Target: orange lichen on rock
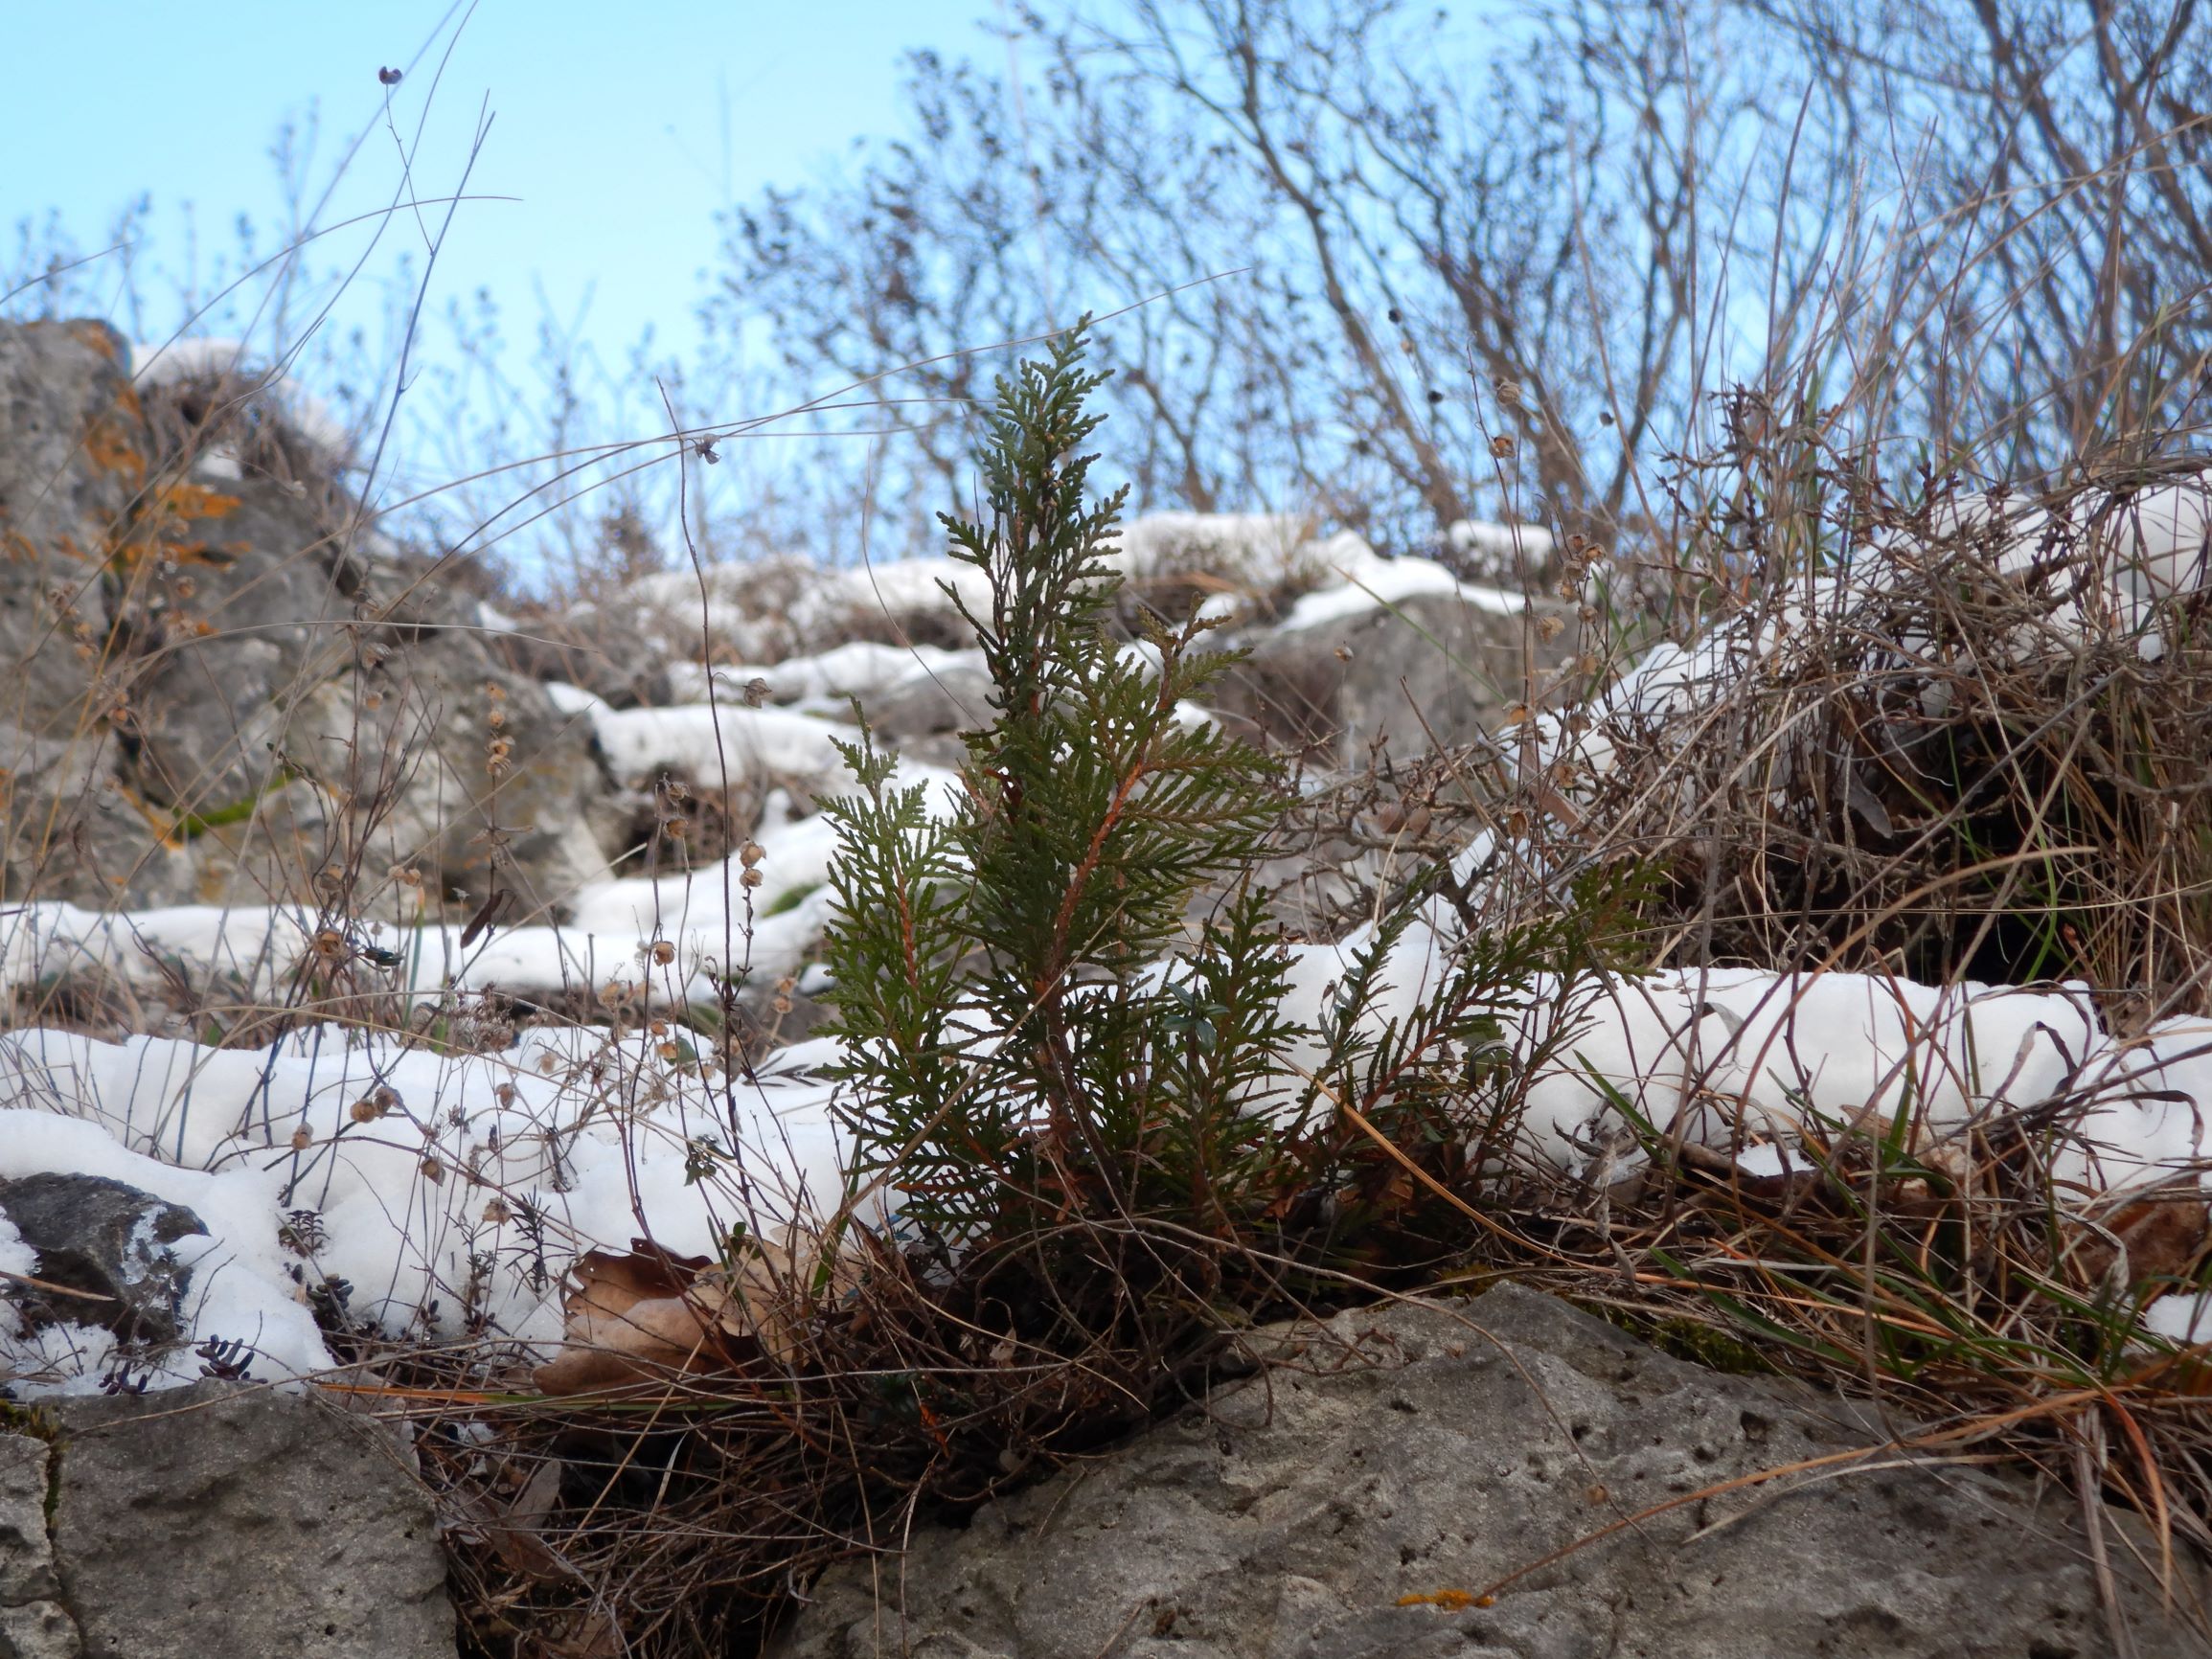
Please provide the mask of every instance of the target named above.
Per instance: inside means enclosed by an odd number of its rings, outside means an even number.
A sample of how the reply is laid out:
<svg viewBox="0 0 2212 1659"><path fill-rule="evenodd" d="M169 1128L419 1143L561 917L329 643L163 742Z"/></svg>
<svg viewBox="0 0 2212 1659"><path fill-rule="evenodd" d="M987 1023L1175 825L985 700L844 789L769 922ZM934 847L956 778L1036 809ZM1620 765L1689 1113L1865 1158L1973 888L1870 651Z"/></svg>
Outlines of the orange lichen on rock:
<svg viewBox="0 0 2212 1659"><path fill-rule="evenodd" d="M143 443L135 440L132 424L143 426L143 415L135 391L126 386L117 398L117 410L91 421L85 432L82 448L89 463L101 472L124 474L134 487L144 482L148 461Z"/></svg>
<svg viewBox="0 0 2212 1659"><path fill-rule="evenodd" d="M153 504L155 510L180 523L226 517L241 506L241 497L220 492L206 487L183 481L163 484L154 493Z"/></svg>
<svg viewBox="0 0 2212 1659"><path fill-rule="evenodd" d="M208 538L189 536L185 528L197 522L221 520L239 510L243 498L186 481L162 482L148 492L146 506L125 539L115 548L112 560L127 569L148 554L178 560L208 562L217 552L243 552L237 544L218 546Z"/></svg>
<svg viewBox="0 0 2212 1659"><path fill-rule="evenodd" d="M1477 1594L1455 1588L1448 1588L1425 1594L1411 1594L1401 1598L1396 1604L1402 1607L1427 1605L1449 1611L1460 1611L1471 1607L1485 1608L1495 1604L1495 1596Z"/></svg>

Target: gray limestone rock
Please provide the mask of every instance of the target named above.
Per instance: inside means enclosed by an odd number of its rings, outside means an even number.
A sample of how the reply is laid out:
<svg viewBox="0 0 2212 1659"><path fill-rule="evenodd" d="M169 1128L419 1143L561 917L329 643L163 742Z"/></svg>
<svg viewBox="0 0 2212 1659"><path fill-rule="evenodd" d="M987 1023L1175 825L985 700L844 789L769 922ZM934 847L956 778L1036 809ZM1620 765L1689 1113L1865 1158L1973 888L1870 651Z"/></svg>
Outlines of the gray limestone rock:
<svg viewBox="0 0 2212 1659"><path fill-rule="evenodd" d="M960 663L930 670L918 670L861 701L871 729L892 739L905 739L987 727L996 716L992 700L993 688L987 671L978 664Z"/></svg>
<svg viewBox="0 0 2212 1659"><path fill-rule="evenodd" d="M79 1659L82 1649L75 1625L64 1608L49 1601L14 1606L0 1605L0 1659Z"/></svg>
<svg viewBox="0 0 2212 1659"><path fill-rule="evenodd" d="M45 1514L48 1486L50 1449L46 1443L33 1436L0 1430L0 1606L15 1606L53 1599L57 1590Z"/></svg>
<svg viewBox="0 0 2212 1659"><path fill-rule="evenodd" d="M1245 720L1292 748L1331 764L1358 767L1379 738L1400 761L1471 739L1524 694L1524 621L1448 595L1418 595L1304 627L1268 629L1247 639L1252 654L1232 669L1210 696L1212 707ZM1527 637L1539 676L1566 655L1575 633L1569 627L1547 645ZM1539 612L1565 608L1539 601Z"/></svg>
<svg viewBox="0 0 2212 1659"><path fill-rule="evenodd" d="M74 648L87 640L97 643L107 620L102 580L104 564L125 533L146 484L149 464L148 440L128 375L126 347L111 329L98 322L0 324L0 716L31 736L63 739L75 732L75 714L95 672L95 655Z"/></svg>
<svg viewBox="0 0 2212 1659"><path fill-rule="evenodd" d="M73 1615L86 1659L203 1659L209 1655L283 1655L299 1659L452 1659L456 1627L431 1508L384 1428L310 1398L212 1381L147 1397L55 1401L60 1431L60 1482L52 1535L62 1605Z"/></svg>
<svg viewBox="0 0 2212 1659"><path fill-rule="evenodd" d="M52 1452L46 1442L33 1436L0 1431L0 1659L78 1659L80 1645L75 1623L56 1599L59 1592L46 1517Z"/></svg>
<svg viewBox="0 0 2212 1659"><path fill-rule="evenodd" d="M513 920L557 918L577 885L604 873L594 813L607 793L588 726L559 714L541 686L508 667L483 640L475 600L447 566L408 562L366 522L333 459L295 435L251 378L134 389L123 342L101 323L0 324L0 851L9 891L90 904L329 902L343 897L349 867L376 886L395 864L420 868L444 896L462 888L480 901L495 883L514 895Z"/></svg>
<svg viewBox="0 0 2212 1659"><path fill-rule="evenodd" d="M10 1285L6 1296L27 1318L102 1324L127 1341L169 1342L179 1335L181 1300L190 1278L170 1246L187 1236L207 1234L206 1225L194 1213L115 1180L75 1173L46 1172L0 1182L0 1212L36 1255L35 1277L102 1300L43 1294L32 1286Z"/></svg>
<svg viewBox="0 0 2212 1659"><path fill-rule="evenodd" d="M570 610L534 609L509 628L491 629L483 636L492 654L511 671L539 681L561 681L585 689L616 708L665 705L673 700L668 667L669 655L629 611L618 606L579 606Z"/></svg>
<svg viewBox="0 0 2212 1659"><path fill-rule="evenodd" d="M1276 1364L1124 1446L977 1513L966 1529L918 1531L907 1556L834 1569L774 1650L777 1659L1378 1659L1403 1654L1498 1659L1738 1659L1818 1654L1871 1659L2091 1659L2112 1651L2074 1501L2009 1475L1973 1466L1899 1466L1895 1456L1692 1500L1540 1565L1549 1555L1641 1511L1754 1472L1884 1439L1863 1415L1806 1389L1715 1374L1676 1361L1555 1299L1505 1285L1475 1301L1370 1309L1287 1332ZM2116 1515L2108 1531L2136 1652L2144 1658L2205 1651L2132 1570L2142 1534ZM2202 1616L2202 1582L2193 1577L2177 1599ZM1471 1594L1526 1567L1485 1607Z"/></svg>
<svg viewBox="0 0 2212 1659"><path fill-rule="evenodd" d="M11 893L67 879L93 858L116 865L123 857L111 831L119 820L108 776L110 735L93 708L110 623L103 571L127 534L145 491L150 462L148 437L128 375L126 346L103 323L0 324L0 855Z"/></svg>

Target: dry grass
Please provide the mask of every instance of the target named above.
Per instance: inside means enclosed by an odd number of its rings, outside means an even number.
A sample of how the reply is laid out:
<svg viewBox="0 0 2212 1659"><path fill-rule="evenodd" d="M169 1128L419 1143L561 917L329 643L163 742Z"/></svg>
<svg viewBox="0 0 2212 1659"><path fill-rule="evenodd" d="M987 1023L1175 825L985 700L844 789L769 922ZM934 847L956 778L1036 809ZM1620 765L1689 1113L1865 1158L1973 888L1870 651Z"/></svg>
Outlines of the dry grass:
<svg viewBox="0 0 2212 1659"><path fill-rule="evenodd" d="M1499 1159L1525 1074L1454 1089L1416 1052L1313 1133L1275 1148L1260 1202L1228 1231L1094 1211L1011 1228L954 1259L928 1239L868 1240L865 1270L832 1292L802 1276L786 1284L787 1344L727 1351L619 1399L549 1401L470 1357L396 1362L393 1405L424 1419L426 1466L461 1524L458 1572L478 1641L513 1655L709 1651L751 1637L832 1557L893 1551L918 1519L960 1511L1185 1400L1245 1324L1346 1302L1512 1276L1578 1299L1709 1363L1775 1369L1883 1400L1905 1434L2014 1458L2066 1487L2141 1511L2167 1551L2212 1552L2212 1422L2202 1358L2137 1336L2143 1300L2200 1279L2212 1239L2194 1182L2111 1203L2055 1181L2054 1160L2094 1095L2089 1085L1941 1134L1910 1113L1809 1142L1813 1171L1764 1181L1635 1116L1612 1158L1643 1165L1627 1180ZM1349 917L1400 903L1480 824L1519 835L1549 875L1462 895L1494 941L1535 926L1573 881L1592 910L1542 949L1617 970L1730 965L2020 983L2086 979L2115 1033L2204 1006L2211 687L2194 594L2162 601L2143 619L2100 612L2078 576L2114 543L2108 523L2078 513L2023 566L1994 529L1950 532L1962 493L1941 479L1910 500L1836 458L1796 519L1757 525L1725 499L1666 574L1698 581L1711 625L1758 630L1795 603L1803 613L1772 648L1671 716L1612 732L1617 761L1601 778L1535 771L1510 736L1372 775L1303 809L1295 855L1339 861L1321 902ZM2046 507L2112 498L2194 464L2085 465ZM1806 586L1837 549L1880 544L1915 551L1885 561L1882 581Z"/></svg>
<svg viewBox="0 0 2212 1659"><path fill-rule="evenodd" d="M1591 1304L1710 1361L1777 1368L1888 1401L1903 1421L2021 1460L2078 1491L2139 1510L2172 1550L2212 1551L2212 1426L2204 1356L2132 1340L2146 1296L2202 1281L2208 1234L2194 1187L2110 1207L2053 1180L2053 1159L2090 1101L2069 1094L1941 1136L1909 1115L1813 1144L1814 1171L1766 1183L1630 1114L1634 1176L1530 1168L1495 1157L1524 1079L1453 1074L1442 1039L1342 1101L1327 1127L1257 1149L1265 1178L1230 1224L1015 1204L1008 1227L954 1256L939 1239L855 1235L846 1274L770 1273L780 1341L730 1337L615 1396L548 1397L512 1345L389 1343L325 1310L356 1389L417 1425L424 1473L451 1521L456 1587L476 1650L522 1659L741 1650L832 1557L895 1550L921 1517L961 1511L1175 1406L1251 1321L1512 1274ZM1568 559L1598 624L1611 575L1621 653L1593 649L1539 702L1566 711L1668 618L1681 641L1716 625L1779 636L1682 712L1611 732L1615 763L1599 778L1541 767L1513 735L1384 768L1304 807L1283 851L1311 891L1294 914L1315 935L1433 890L1469 828L1486 827L1530 848L1526 876L1460 898L1491 939L1539 933L1570 891L1600 897L1572 940L1553 935L1526 966L1837 968L1934 982L2086 980L2115 1032L2212 1007L2212 664L2197 598L2161 602L2150 622L2161 650L2074 585L2099 559L2105 527L2080 514L2022 568L1994 527L1957 528L1958 477L1881 464L1851 423L1882 391L1848 387L1833 412L1779 422L1780 397L1740 411L1724 451L1680 468L1673 534L1649 503L1628 565ZM96 975L61 976L15 996L6 1020L143 1032L173 1019L227 1043L257 1044L311 1018L433 1042L496 1042L519 1019L603 1020L592 1001L528 1010L459 995L425 1010L351 959L294 972L277 998L207 983L157 997ZM160 477L178 480L218 440L251 469L308 492L335 534L352 506L250 398L194 384L153 400ZM364 827L339 844L274 848L321 930L395 897ZM2050 507L2118 497L2195 462L2191 435L2083 456L2041 498ZM355 755L360 815L372 829L402 778L405 742ZM1899 547L1880 584L1820 583L1854 548Z"/></svg>

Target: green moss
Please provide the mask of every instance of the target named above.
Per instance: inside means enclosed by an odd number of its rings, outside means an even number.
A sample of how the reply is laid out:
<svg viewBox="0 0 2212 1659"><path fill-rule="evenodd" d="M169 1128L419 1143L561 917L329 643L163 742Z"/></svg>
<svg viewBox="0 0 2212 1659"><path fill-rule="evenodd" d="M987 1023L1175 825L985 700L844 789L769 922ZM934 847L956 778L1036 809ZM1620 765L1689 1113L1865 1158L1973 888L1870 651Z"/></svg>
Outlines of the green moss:
<svg viewBox="0 0 2212 1659"><path fill-rule="evenodd" d="M1605 1304L1591 1303L1569 1297L1572 1304L1648 1342L1673 1357L1717 1372L1736 1375L1773 1375L1779 1370L1754 1344L1735 1333L1698 1319L1678 1314L1656 1316Z"/></svg>
<svg viewBox="0 0 2212 1659"><path fill-rule="evenodd" d="M1728 1375L1768 1375L1778 1370L1755 1346L1733 1333L1699 1320L1683 1316L1672 1316L1655 1322L1647 1334L1655 1345L1676 1357Z"/></svg>
<svg viewBox="0 0 2212 1659"><path fill-rule="evenodd" d="M821 882L811 882L795 887L781 894L762 912L764 918L777 916L794 910L821 886Z"/></svg>
<svg viewBox="0 0 2212 1659"><path fill-rule="evenodd" d="M251 818L266 795L287 785L296 780L298 774L288 768L281 768L266 785L237 801L202 812L179 811L171 832L189 842L217 830L245 822Z"/></svg>

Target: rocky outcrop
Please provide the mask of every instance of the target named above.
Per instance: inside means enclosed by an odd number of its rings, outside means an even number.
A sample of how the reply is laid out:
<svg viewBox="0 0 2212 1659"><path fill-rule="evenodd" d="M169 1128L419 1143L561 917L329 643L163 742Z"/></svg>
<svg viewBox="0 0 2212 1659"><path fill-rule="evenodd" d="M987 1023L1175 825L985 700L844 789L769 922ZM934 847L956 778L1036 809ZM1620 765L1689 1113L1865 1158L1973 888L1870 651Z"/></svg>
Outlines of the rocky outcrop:
<svg viewBox="0 0 2212 1659"><path fill-rule="evenodd" d="M205 1659L209 1655L294 1655L307 1659L449 1659L455 1650L454 1616L445 1590L445 1567L428 1503L401 1463L399 1445L375 1422L308 1398L218 1382L152 1397L53 1400L40 1419L0 1422L0 1659Z"/></svg>
<svg viewBox="0 0 2212 1659"><path fill-rule="evenodd" d="M152 461L150 435L129 375L127 347L102 323L0 324L0 853L11 894L65 870L133 870L141 878L127 890L169 898L185 875L178 861L149 843L144 819L115 787L103 706L114 703L105 652L112 626L105 570L146 497Z"/></svg>
<svg viewBox="0 0 2212 1659"><path fill-rule="evenodd" d="M605 791L588 729L557 711L541 685L496 657L477 625L476 605L436 565L409 566L365 517L327 450L289 429L284 404L252 376L226 375L134 387L125 345L102 324L0 325L0 777L9 890L88 903L329 901L351 883L411 866L438 892L519 889L517 912L549 913L605 867L590 813Z"/></svg>
<svg viewBox="0 0 2212 1659"><path fill-rule="evenodd" d="M866 1659L907 1652L1017 1659L1382 1659L1383 1655L1624 1656L1707 1659L1822 1655L2091 1659L2113 1649L2076 1502L1993 1469L1921 1463L1899 1451L1722 1492L1731 1480L1887 1439L1871 1416L1797 1387L1720 1375L1675 1360L1555 1299L1505 1285L1477 1300L1358 1311L1315 1328L1275 1330L1268 1368L1129 1444L978 1513L965 1530L920 1529L907 1555L837 1568L774 1650L778 1659ZM2136 1654L2203 1653L2181 1621L2203 1610L2201 1584L2179 1584L2171 1617L2135 1567L2158 1554L2128 1521L2107 1516L2107 1545Z"/></svg>

